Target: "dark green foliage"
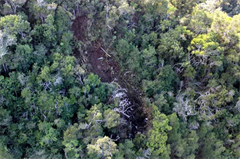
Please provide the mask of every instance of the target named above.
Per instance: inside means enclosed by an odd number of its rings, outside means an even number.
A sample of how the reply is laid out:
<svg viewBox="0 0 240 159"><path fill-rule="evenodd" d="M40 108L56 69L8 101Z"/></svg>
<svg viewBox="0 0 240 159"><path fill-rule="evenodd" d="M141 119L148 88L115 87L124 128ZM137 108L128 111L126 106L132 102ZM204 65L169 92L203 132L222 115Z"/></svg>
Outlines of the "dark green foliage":
<svg viewBox="0 0 240 159"><path fill-rule="evenodd" d="M240 158L240 153L240 46L240 0L214 0L210 1L200 0L100 0L83 1L71 0L67 1L61 0L0 0L0 159L24 158L35 159L41 158L58 159L62 158L71 159L84 158L95 159L176 158L192 159L197 158ZM112 83L103 83L100 78L102 74L115 79ZM103 60L96 65L92 61L101 59L97 56L102 56ZM96 74L90 72L89 62L94 69ZM132 99L127 101L124 93Z"/></svg>

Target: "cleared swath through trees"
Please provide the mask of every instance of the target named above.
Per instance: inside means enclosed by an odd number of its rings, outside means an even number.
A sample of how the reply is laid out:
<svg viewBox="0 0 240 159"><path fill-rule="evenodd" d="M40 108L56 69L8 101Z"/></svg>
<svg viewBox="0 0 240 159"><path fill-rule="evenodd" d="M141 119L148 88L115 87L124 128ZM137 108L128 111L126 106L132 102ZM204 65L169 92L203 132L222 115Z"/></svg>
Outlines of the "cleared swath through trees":
<svg viewBox="0 0 240 159"><path fill-rule="evenodd" d="M119 127L125 127L124 134L126 135L121 135L122 138L132 138L139 132L146 133L147 125L148 114L145 109L144 104L141 98L141 93L132 86L126 79L131 79L126 76L131 76L131 74L125 74L120 71L120 67L118 63L113 56L108 54L106 50L101 46L101 41L99 40L86 47L87 49L82 52L75 52L75 56L79 58L79 57L86 56L87 58L86 64L89 72L92 72L96 74L100 77L102 82L106 82L109 83L113 82L118 85L118 89L116 91L113 95L113 98L118 98L119 100L118 107L113 110L121 114L121 118L126 122ZM72 31L76 39L84 43L87 41L87 20L88 20L86 16L78 16L74 21L72 27ZM81 56L77 54L82 54Z"/></svg>

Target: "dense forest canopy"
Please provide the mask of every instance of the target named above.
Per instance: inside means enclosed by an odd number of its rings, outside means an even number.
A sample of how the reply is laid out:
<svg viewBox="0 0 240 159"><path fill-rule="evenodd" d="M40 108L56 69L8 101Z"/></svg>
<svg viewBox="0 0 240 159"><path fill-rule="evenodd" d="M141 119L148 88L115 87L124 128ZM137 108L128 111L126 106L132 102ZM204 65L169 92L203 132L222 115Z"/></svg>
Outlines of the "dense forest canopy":
<svg viewBox="0 0 240 159"><path fill-rule="evenodd" d="M201 158L240 158L240 4L240 0L0 0L0 159L89 159L157 159L180 158L188 159Z"/></svg>

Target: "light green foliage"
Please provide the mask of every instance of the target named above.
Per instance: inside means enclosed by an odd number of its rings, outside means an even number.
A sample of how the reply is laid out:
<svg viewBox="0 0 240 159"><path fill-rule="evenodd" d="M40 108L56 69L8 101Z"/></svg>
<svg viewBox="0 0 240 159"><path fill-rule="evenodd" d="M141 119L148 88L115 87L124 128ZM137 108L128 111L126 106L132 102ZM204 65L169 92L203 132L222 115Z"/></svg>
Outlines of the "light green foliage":
<svg viewBox="0 0 240 159"><path fill-rule="evenodd" d="M2 59L4 55L9 54L9 52L8 47L15 44L19 38L18 37L19 34L22 39L23 40L30 30L30 25L27 21L23 20L21 16L13 15L9 15L0 18L0 60Z"/></svg>
<svg viewBox="0 0 240 159"><path fill-rule="evenodd" d="M8 35L12 35L17 36L15 35L20 34L22 38L23 36L24 38L24 35L30 31L30 26L29 22L25 21L21 16L13 15L10 15L2 17L0 19L0 27L2 31Z"/></svg>
<svg viewBox="0 0 240 159"><path fill-rule="evenodd" d="M158 110L156 106L153 106L154 111L153 115L154 117L152 122L153 124L153 129L149 131L148 138L147 146L153 151L153 156L157 156L161 155L164 157L168 157L170 153L169 151L170 149L169 145L166 145L166 142L168 138L167 133L169 131L173 128L172 127L168 125L169 121L167 118L168 117L164 114L161 114Z"/></svg>
<svg viewBox="0 0 240 159"><path fill-rule="evenodd" d="M84 122L85 127L82 129L87 129L84 132L84 140L83 140L85 144L89 144L87 143L91 142L95 141L98 137L103 135L103 132L102 123L106 122L105 121L103 117L102 106L102 104L98 104L91 107L91 109L87 111L86 124Z"/></svg>
<svg viewBox="0 0 240 159"><path fill-rule="evenodd" d="M116 112L110 109L108 109L104 111L104 118L106 121L105 126L110 129L111 128L118 126L120 123L120 114L116 113Z"/></svg>
<svg viewBox="0 0 240 159"><path fill-rule="evenodd" d="M227 14L220 11L216 11L214 14L214 17L211 29L212 30L220 36L221 40L223 40L223 44L227 45L227 47L232 47L238 43L239 42L240 32L239 25L240 27L239 15L235 15L232 19L230 16L229 18Z"/></svg>
<svg viewBox="0 0 240 159"><path fill-rule="evenodd" d="M40 141L41 146L48 146L52 144L57 141L57 132L53 127L52 129L52 124L50 123L42 122L38 124L39 130L43 132L44 136L43 135Z"/></svg>
<svg viewBox="0 0 240 159"><path fill-rule="evenodd" d="M199 4L200 9L202 9L211 13L212 13L217 10L220 9L221 2L222 0L221 1L217 0L204 0L206 1L202 1L204 2Z"/></svg>
<svg viewBox="0 0 240 159"><path fill-rule="evenodd" d="M199 9L198 5L197 7L194 8L192 13L191 15L191 19L188 25L189 25L190 29L195 33L198 34L202 34L207 33L209 29L211 26L213 19L212 21L212 16L209 12Z"/></svg>
<svg viewBox="0 0 240 159"><path fill-rule="evenodd" d="M95 144L91 144L87 145L88 154L91 155L97 154L97 158L101 158L103 157L107 159L113 158L112 157L113 155L118 152L117 147L117 146L109 137L105 136L106 137L100 138L98 139Z"/></svg>
<svg viewBox="0 0 240 159"><path fill-rule="evenodd" d="M220 11L216 11L214 15L214 19L212 24L212 28L211 29L216 33L222 37L225 42L231 42L229 41L230 39L228 38L229 34L232 34L226 29L228 29L228 25L229 27L232 20L232 18L227 16L227 14Z"/></svg>
<svg viewBox="0 0 240 159"><path fill-rule="evenodd" d="M88 111L87 112L87 116L86 120L91 124L97 124L100 122L97 122L103 120L102 107L102 105L100 104L98 105L96 105L92 106L90 110Z"/></svg>
<svg viewBox="0 0 240 159"><path fill-rule="evenodd" d="M191 41L191 44L189 49L192 50L192 54L196 55L197 57L193 63L194 65L197 63L204 66L205 68L205 70L210 68L214 66L217 67L221 67L223 64L223 58L224 48L220 46L220 45L217 38L218 36L215 34L211 32L207 34L202 34L195 38Z"/></svg>
<svg viewBox="0 0 240 159"><path fill-rule="evenodd" d="M65 156L66 156L70 158L78 158L80 157L79 153L81 152L81 147L79 145L79 140L82 136L81 132L80 131L80 127L79 125L75 123L75 124L69 127L68 128L64 133L63 141L63 145L66 147L64 148Z"/></svg>

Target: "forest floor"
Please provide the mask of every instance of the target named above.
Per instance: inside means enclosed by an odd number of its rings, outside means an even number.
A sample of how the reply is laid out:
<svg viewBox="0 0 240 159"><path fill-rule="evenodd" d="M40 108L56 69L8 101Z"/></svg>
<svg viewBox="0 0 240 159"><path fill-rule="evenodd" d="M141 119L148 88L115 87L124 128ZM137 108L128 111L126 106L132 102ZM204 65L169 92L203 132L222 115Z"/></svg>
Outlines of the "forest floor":
<svg viewBox="0 0 240 159"><path fill-rule="evenodd" d="M127 90L127 97L133 106L133 110L128 114L132 117L126 119L129 125L131 125L131 130L124 128L120 128L125 130L128 137L130 133L133 137L136 134L140 132L146 134L148 125L147 124L146 119L149 118L149 114L142 100L141 93L130 84L127 79L132 79L132 77L125 77L130 75L125 74L121 70L121 68L116 60L113 55L109 55L104 49L101 45L101 42L94 42L96 43L91 43L91 45L87 47L87 54L83 55L77 55L81 53L79 52L74 54L78 58L84 56L88 57L86 63L88 71L98 75L101 79L102 82L110 83L114 81L118 83L121 87ZM86 33L87 21L87 16L81 16L76 18L72 26L72 30L75 38L80 41L85 42L87 37Z"/></svg>

